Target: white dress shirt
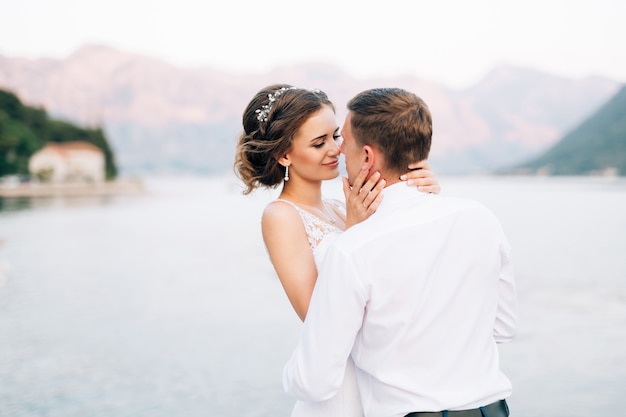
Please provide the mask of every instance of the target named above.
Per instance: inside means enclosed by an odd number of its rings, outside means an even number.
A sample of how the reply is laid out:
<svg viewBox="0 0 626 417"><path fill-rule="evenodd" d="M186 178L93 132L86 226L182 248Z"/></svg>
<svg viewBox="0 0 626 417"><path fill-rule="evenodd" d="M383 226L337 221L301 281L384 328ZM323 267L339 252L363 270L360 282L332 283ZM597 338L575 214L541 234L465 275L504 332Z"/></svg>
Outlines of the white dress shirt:
<svg viewBox="0 0 626 417"><path fill-rule="evenodd" d="M403 416L409 412L472 409L508 397L511 392L511 383L500 370L497 343L510 340L515 332L517 309L515 286L509 245L496 216L475 201L414 192L414 188L398 183L385 188L383 202L374 215L340 235L329 247L319 273L299 342L283 371L283 385L287 392L304 401L320 401L330 399L341 385L347 360L351 354L357 369L357 378L366 417L386 417Z"/></svg>

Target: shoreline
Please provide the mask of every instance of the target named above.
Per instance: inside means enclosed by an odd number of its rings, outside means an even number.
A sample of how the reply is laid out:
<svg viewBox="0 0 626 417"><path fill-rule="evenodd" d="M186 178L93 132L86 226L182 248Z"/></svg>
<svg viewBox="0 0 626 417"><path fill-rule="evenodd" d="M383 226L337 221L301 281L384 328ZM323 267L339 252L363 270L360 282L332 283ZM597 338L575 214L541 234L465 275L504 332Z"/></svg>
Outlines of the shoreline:
<svg viewBox="0 0 626 417"><path fill-rule="evenodd" d="M0 185L0 198L51 197L74 197L97 196L122 195L143 194L145 191L143 183L139 180L116 180L116 181L96 183L28 183L5 185Z"/></svg>

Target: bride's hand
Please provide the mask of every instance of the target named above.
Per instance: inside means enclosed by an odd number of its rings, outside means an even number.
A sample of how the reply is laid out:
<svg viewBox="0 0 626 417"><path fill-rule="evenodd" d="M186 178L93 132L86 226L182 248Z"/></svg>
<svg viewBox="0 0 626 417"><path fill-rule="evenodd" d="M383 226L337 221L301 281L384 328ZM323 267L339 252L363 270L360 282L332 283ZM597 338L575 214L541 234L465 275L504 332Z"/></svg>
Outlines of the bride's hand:
<svg viewBox="0 0 626 417"><path fill-rule="evenodd" d="M400 179L403 181L407 181L407 185L417 187L419 191L437 194L439 194L441 189L435 176L426 160L424 160L417 163L410 164L408 173L401 176Z"/></svg>
<svg viewBox="0 0 626 417"><path fill-rule="evenodd" d="M385 180L380 178L380 173L376 172L364 183L370 170L362 169L351 187L346 177L342 177L344 195L346 204L346 229L366 219L374 213L382 201L383 195L381 192L385 186Z"/></svg>

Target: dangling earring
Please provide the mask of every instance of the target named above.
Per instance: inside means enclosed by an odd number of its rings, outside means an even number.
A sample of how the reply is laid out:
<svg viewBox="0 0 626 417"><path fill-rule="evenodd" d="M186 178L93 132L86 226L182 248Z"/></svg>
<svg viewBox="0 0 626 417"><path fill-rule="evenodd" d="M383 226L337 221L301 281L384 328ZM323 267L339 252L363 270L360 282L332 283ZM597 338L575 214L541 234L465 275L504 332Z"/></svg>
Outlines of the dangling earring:
<svg viewBox="0 0 626 417"><path fill-rule="evenodd" d="M285 170L284 181L289 181L289 175L288 170L289 166L285 166Z"/></svg>

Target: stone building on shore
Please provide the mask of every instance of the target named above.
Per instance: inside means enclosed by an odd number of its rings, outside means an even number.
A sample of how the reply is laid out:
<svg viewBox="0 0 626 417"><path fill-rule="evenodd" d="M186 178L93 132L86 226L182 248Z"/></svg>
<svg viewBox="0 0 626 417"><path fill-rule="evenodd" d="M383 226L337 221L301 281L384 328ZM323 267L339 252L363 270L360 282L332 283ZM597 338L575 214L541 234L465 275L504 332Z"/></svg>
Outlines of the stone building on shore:
<svg viewBox="0 0 626 417"><path fill-rule="evenodd" d="M31 176L43 182L56 183L97 183L105 181L105 156L102 150L94 145L85 141L76 141L60 143L49 143L31 157L29 161L29 169Z"/></svg>

